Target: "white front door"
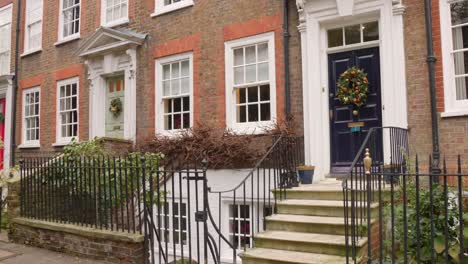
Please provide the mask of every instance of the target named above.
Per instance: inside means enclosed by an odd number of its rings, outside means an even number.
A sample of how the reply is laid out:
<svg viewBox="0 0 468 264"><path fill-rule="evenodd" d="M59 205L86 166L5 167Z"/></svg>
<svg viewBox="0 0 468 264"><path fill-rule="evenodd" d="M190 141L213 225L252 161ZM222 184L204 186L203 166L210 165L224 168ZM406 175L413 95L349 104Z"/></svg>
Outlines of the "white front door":
<svg viewBox="0 0 468 264"><path fill-rule="evenodd" d="M125 85L124 76L123 75L115 77L106 78L106 106L105 129L105 133L106 137L117 138L124 138L124 114L125 110L124 106L125 98Z"/></svg>

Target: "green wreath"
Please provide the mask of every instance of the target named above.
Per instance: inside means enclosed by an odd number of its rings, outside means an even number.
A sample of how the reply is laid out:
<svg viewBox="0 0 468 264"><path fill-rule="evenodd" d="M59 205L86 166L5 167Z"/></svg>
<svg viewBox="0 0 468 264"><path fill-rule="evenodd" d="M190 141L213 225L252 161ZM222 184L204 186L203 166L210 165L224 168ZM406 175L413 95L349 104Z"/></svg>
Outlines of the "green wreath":
<svg viewBox="0 0 468 264"><path fill-rule="evenodd" d="M369 84L368 80L367 75L363 70L353 66L354 67L349 68L344 72L343 72L338 80L337 87L338 88L337 97L343 105L347 105L351 104L360 107L366 103L368 95L369 88Z"/></svg>
<svg viewBox="0 0 468 264"><path fill-rule="evenodd" d="M5 119L5 117L3 113L0 113L0 123L4 123Z"/></svg>
<svg viewBox="0 0 468 264"><path fill-rule="evenodd" d="M110 103L109 111L116 117L118 117L122 111L122 102L120 98L114 98Z"/></svg>

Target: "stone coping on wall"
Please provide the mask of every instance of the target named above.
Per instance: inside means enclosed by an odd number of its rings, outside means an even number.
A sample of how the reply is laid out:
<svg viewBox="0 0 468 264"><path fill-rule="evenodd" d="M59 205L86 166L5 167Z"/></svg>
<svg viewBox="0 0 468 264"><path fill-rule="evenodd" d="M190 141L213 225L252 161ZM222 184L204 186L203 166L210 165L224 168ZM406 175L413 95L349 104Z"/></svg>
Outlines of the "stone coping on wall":
<svg viewBox="0 0 468 264"><path fill-rule="evenodd" d="M109 241L132 243L140 243L144 242L144 235L106 230L102 230L93 228L68 224L50 222L19 217L13 219L13 223L28 226L33 228L44 229L60 232L72 234L89 238L94 239L111 240Z"/></svg>

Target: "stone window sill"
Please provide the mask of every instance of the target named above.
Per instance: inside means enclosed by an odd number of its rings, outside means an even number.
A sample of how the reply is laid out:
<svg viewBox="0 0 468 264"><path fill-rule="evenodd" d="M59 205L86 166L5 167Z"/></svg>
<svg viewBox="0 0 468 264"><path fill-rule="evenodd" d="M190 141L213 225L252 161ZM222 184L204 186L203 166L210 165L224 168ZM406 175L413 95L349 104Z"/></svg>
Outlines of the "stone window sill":
<svg viewBox="0 0 468 264"><path fill-rule="evenodd" d="M42 48L37 49L28 51L26 51L20 55L21 58L25 57L38 53L42 52Z"/></svg>
<svg viewBox="0 0 468 264"><path fill-rule="evenodd" d="M441 113L441 117L444 118L457 117L468 116L468 108L467 110L453 111L452 112L448 111Z"/></svg>
<svg viewBox="0 0 468 264"><path fill-rule="evenodd" d="M170 5L165 7L163 7L151 14L151 17L155 17L179 10L185 8L189 7L194 5L194 4L193 0L186 0L179 3Z"/></svg>

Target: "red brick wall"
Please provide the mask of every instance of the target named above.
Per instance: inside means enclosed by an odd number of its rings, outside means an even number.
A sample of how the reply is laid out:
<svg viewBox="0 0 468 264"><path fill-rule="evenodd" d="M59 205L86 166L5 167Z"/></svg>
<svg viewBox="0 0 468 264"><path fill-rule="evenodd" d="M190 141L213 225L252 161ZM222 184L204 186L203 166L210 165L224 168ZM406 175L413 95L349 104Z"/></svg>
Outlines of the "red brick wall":
<svg viewBox="0 0 468 264"><path fill-rule="evenodd" d="M0 0L0 8L1 8L7 5L12 3L14 1L12 0Z"/></svg>
<svg viewBox="0 0 468 264"><path fill-rule="evenodd" d="M228 1L194 0L194 6L155 17L150 17L154 10L154 0L130 0L129 11L130 23L118 27L123 27L148 34L147 40L137 51L137 143L149 137L153 137L155 132L155 79L154 68L155 59L192 50L194 57L194 121L225 126L225 96L224 45L225 41L266 32L275 32L277 87L277 113L280 118L284 116L284 66L282 33L283 17L282 1L261 0L255 1L246 0ZM64 69L74 69L82 67L76 74L80 76L80 125L79 132L81 141L88 138L88 108L88 101L89 82L85 79L87 72L83 65L84 61L76 56L75 52L100 25L101 0L92 0L82 1L81 28L81 39L55 46L58 36L58 12L59 0L44 0L43 43L41 52L21 58L19 79L24 83L35 76L43 75L41 107L45 116L41 117L41 150L58 149L51 146L55 141L55 99L57 75ZM302 132L302 87L300 57L300 42L297 30L298 17L294 1L290 1L291 56L290 61L292 71L291 76L292 112L297 114L298 130ZM21 127L21 110L17 114L17 138L20 143ZM21 52L23 40L21 36ZM24 16L22 27L24 30Z"/></svg>
<svg viewBox="0 0 468 264"><path fill-rule="evenodd" d="M404 17L405 21L405 37L407 76L408 99L408 117L410 132L410 141L413 154L420 153L421 164L427 164L428 155L432 152L432 136L431 113L430 96L428 76L428 69L426 60L427 54L425 24L424 1L418 0L404 0L404 4L407 8ZM440 115L444 110L444 89L441 46L440 23L439 0L432 0L432 13L433 25L432 30L434 38L434 52L437 59L435 64L436 74L436 84L437 106L439 126L440 148L442 155L447 158L448 166L453 168L456 164L456 155L460 154L466 156L468 155L468 116L455 117L449 118L441 118ZM465 157L464 167L468 169L468 159Z"/></svg>

